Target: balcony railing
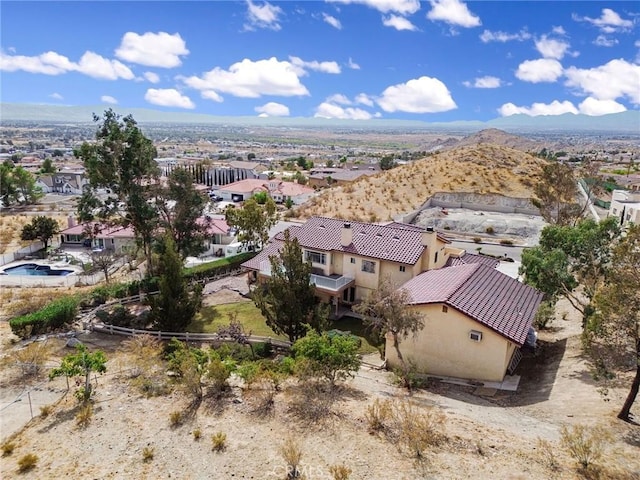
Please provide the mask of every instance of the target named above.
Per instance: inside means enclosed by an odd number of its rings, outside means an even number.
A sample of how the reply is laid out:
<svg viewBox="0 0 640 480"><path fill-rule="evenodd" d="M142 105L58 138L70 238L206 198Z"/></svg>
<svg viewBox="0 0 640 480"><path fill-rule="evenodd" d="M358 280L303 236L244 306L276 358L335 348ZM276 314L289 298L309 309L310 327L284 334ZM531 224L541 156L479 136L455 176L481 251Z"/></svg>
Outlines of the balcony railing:
<svg viewBox="0 0 640 480"><path fill-rule="evenodd" d="M335 292L338 292L355 280L353 278L342 276L328 276L313 274L311 274L310 283L318 288ZM260 268L259 273L266 276L271 276L271 263L268 261L262 261L260 264Z"/></svg>

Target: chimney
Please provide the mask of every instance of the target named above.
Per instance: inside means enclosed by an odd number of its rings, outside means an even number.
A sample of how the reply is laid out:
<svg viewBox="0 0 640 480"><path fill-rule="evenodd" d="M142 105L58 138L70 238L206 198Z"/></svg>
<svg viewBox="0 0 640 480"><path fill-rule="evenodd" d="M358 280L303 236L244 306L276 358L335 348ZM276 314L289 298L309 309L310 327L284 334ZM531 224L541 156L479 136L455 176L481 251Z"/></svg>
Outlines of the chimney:
<svg viewBox="0 0 640 480"><path fill-rule="evenodd" d="M421 242L423 246L431 249L435 249L436 243L436 233L433 227L427 227L426 230L422 234Z"/></svg>
<svg viewBox="0 0 640 480"><path fill-rule="evenodd" d="M351 224L349 223L344 223L341 232L341 244L344 248L348 246L352 243L353 239L353 232L351 228Z"/></svg>
<svg viewBox="0 0 640 480"><path fill-rule="evenodd" d="M69 215L68 218L68 227L71 228L75 226L76 226L76 222L74 217L73 215Z"/></svg>

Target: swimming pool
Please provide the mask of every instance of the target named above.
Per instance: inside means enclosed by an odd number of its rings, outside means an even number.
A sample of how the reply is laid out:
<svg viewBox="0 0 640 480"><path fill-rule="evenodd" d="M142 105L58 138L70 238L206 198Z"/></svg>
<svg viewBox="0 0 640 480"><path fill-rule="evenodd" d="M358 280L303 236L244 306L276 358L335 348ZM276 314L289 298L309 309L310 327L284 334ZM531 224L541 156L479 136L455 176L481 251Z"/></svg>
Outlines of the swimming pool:
<svg viewBox="0 0 640 480"><path fill-rule="evenodd" d="M27 263L4 269L2 273L9 275L18 275L41 276L65 276L75 272L73 270L63 269L53 269L47 265L40 265L32 263Z"/></svg>

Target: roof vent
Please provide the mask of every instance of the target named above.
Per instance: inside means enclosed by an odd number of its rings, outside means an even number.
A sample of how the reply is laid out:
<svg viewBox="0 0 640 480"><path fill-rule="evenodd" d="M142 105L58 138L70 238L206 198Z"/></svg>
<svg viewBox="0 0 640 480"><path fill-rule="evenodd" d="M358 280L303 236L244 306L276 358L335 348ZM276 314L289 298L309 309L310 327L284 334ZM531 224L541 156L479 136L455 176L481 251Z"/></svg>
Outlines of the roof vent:
<svg viewBox="0 0 640 480"><path fill-rule="evenodd" d="M429 232L433 232L434 230L434 228L432 227L426 227L426 231Z"/></svg>
<svg viewBox="0 0 640 480"><path fill-rule="evenodd" d="M396 235L395 234L392 238L392 240L398 241L401 239Z"/></svg>
<svg viewBox="0 0 640 480"><path fill-rule="evenodd" d="M327 228L323 225L320 225L319 227L320 229L324 229Z"/></svg>
<svg viewBox="0 0 640 480"><path fill-rule="evenodd" d="M351 224L349 223L345 223L344 222L343 227L347 229L351 228Z"/></svg>

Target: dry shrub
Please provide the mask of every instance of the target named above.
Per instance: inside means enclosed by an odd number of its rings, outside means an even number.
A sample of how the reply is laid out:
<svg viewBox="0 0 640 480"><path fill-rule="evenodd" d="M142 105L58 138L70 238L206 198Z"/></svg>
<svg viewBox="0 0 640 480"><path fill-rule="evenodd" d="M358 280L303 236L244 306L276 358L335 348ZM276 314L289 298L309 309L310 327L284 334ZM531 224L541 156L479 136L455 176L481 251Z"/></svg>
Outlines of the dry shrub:
<svg viewBox="0 0 640 480"><path fill-rule="evenodd" d="M300 471L298 470L303 454L302 450L296 438L292 436L288 436L280 446L279 451L287 466L287 478L291 479L300 478Z"/></svg>
<svg viewBox="0 0 640 480"><path fill-rule="evenodd" d="M156 338L146 334L144 335L137 335L129 338L123 342L121 350L124 358L124 363L129 369L129 374L131 381L131 385L139 389L148 397L166 395L170 390L165 373L164 375L163 363L161 358L162 350L161 342Z"/></svg>
<svg viewBox="0 0 640 480"><path fill-rule="evenodd" d="M245 393L247 396L252 409L252 412L259 416L267 416L272 413L275 405L275 396L277 392L274 382L268 378L260 378L252 382L252 389Z"/></svg>
<svg viewBox="0 0 640 480"><path fill-rule="evenodd" d="M445 415L435 407L419 408L410 401L393 401L387 400L381 401L377 400L368 407L365 416L371 430L383 432L388 439L417 459L423 459L426 452L430 447L436 447L447 441L444 432Z"/></svg>
<svg viewBox="0 0 640 480"><path fill-rule="evenodd" d="M324 388L326 386L313 381L305 381L297 385L294 395L289 404L289 411L296 417L304 423L308 425L320 424L331 416L335 414L333 407L335 400L334 394Z"/></svg>
<svg viewBox="0 0 640 480"><path fill-rule="evenodd" d="M20 369L23 375L28 376L36 376L41 373L44 365L51 353L51 345L46 341L34 342L12 353L12 359Z"/></svg>
<svg viewBox="0 0 640 480"><path fill-rule="evenodd" d="M373 403L367 407L365 414L365 418L369 427L370 432L380 432L384 430L391 415L391 402L388 400L381 401L380 399L375 399Z"/></svg>
<svg viewBox="0 0 640 480"><path fill-rule="evenodd" d="M342 465L334 465L330 466L329 470L334 479L335 480L348 480L353 470L346 466L341 464Z"/></svg>
<svg viewBox="0 0 640 480"><path fill-rule="evenodd" d="M26 454L18 460L18 470L21 474L29 471L33 469L36 465L38 460L38 456L34 454L30 453Z"/></svg>
<svg viewBox="0 0 640 480"><path fill-rule="evenodd" d="M170 421L170 426L175 428L176 427L181 426L184 420L184 415L182 411L174 411L172 412L171 412L169 417Z"/></svg>
<svg viewBox="0 0 640 480"><path fill-rule="evenodd" d="M143 448L142 453L143 462L150 462L154 457L154 448L148 446Z"/></svg>
<svg viewBox="0 0 640 480"><path fill-rule="evenodd" d="M540 463L551 471L556 472L560 471L561 467L555 453L554 448L550 442L544 439L538 438L537 443L537 448L539 455L539 459Z"/></svg>
<svg viewBox="0 0 640 480"><path fill-rule="evenodd" d="M2 456L8 456L12 454L15 449L16 445L12 441L7 441L2 444L1 448L2 452Z"/></svg>
<svg viewBox="0 0 640 480"><path fill-rule="evenodd" d="M76 425L80 428L86 428L90 424L93 414L93 406L91 403L87 403L80 407L78 412L75 417Z"/></svg>
<svg viewBox="0 0 640 480"><path fill-rule="evenodd" d="M218 432L211 437L212 443L212 450L218 452L224 451L227 445L226 443L227 435L223 432Z"/></svg>
<svg viewBox="0 0 640 480"><path fill-rule="evenodd" d="M40 416L43 418L45 418L49 416L53 410L53 409L52 405L44 405L40 407Z"/></svg>
<svg viewBox="0 0 640 480"><path fill-rule="evenodd" d="M588 471L593 464L599 461L602 457L607 444L612 440L609 432L601 426L593 427L579 424L569 427L563 426L561 430L561 445L566 449L569 454L579 465L582 470Z"/></svg>
<svg viewBox="0 0 640 480"><path fill-rule="evenodd" d="M193 430L192 433L193 436L196 441L200 440L202 433L200 428L197 428Z"/></svg>

